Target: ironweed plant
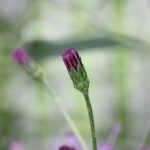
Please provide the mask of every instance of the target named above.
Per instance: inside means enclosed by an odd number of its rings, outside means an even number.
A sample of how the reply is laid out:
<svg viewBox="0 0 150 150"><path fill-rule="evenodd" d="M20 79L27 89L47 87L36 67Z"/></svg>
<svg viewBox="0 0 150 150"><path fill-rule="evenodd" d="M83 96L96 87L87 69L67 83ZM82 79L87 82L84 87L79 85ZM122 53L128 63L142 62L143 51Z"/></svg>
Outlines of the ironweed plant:
<svg viewBox="0 0 150 150"><path fill-rule="evenodd" d="M90 124L91 130L92 146L89 146L81 135L75 123L73 118L71 118L64 105L60 98L59 98L50 85L44 72L42 68L35 62L29 57L25 50L21 48L16 48L12 53L12 57L17 64L22 67L27 74L34 80L42 85L44 88L49 94L49 95L54 101L57 105L59 109L59 110L66 120L72 131L72 133L67 134L64 138L67 142L61 145L58 145L57 142L52 143L52 145L48 148L51 150L92 150L90 149L97 150L117 150L118 144L117 146L116 142L119 138L119 134L124 130L124 126L120 123L116 123L113 127L109 137L108 138L105 142L101 141L97 143L98 140L97 140L94 116L92 107L91 102L89 96L89 91L90 91L89 87L90 81L88 77L87 73L83 64L80 56L75 48L69 48L62 53L62 58L70 77L73 82L74 88L81 92L83 94L86 104L89 117ZM137 150L150 150L150 148L143 147L145 146L145 141L148 136L147 134L149 131L149 118L145 129L144 135L145 133L144 139L142 139L142 143L140 140L139 142L140 144ZM14 140L14 142L10 144L10 150L28 150L19 142L15 142Z"/></svg>

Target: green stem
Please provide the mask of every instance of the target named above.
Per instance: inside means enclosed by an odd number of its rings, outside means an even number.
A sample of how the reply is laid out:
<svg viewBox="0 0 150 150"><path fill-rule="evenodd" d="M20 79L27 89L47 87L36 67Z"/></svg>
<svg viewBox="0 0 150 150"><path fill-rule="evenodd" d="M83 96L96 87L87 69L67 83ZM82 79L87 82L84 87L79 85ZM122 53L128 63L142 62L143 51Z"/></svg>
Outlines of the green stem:
<svg viewBox="0 0 150 150"><path fill-rule="evenodd" d="M125 50L121 52L118 52L117 57L116 75L117 79L116 82L117 80L118 96L118 107L119 115L118 113L119 121L120 121L122 125L124 130L122 131L121 136L122 137L126 138L128 134L129 130L129 126L130 120L128 113L128 80L127 76L128 68L128 54Z"/></svg>
<svg viewBox="0 0 150 150"><path fill-rule="evenodd" d="M66 108L65 108L63 103L62 103L61 99L59 99L57 95L50 86L47 80L45 79L43 79L41 83L42 83L45 88L48 92L49 95L54 101L59 108L62 114L66 120L72 130L78 139L82 146L84 150L88 150L88 148L83 139L80 133L75 124L66 110Z"/></svg>
<svg viewBox="0 0 150 150"><path fill-rule="evenodd" d="M117 78L118 96L118 100L119 120L123 127L123 130L121 134L121 137L126 138L128 134L129 130L130 120L128 113L128 80L127 76L128 68L129 54L126 50L125 48L119 48L117 52L116 62L117 64L116 76ZM121 34L127 33L127 28L126 21L127 23L126 16L126 10L125 12L126 6L126 1L124 0L116 0L114 1L115 11L114 22L116 33L117 31L120 35Z"/></svg>
<svg viewBox="0 0 150 150"><path fill-rule="evenodd" d="M83 93L86 103L88 111L90 122L91 130L92 140L93 146L93 150L97 150L97 145L96 134L94 120L93 112L92 107L90 101L88 92L84 93Z"/></svg>

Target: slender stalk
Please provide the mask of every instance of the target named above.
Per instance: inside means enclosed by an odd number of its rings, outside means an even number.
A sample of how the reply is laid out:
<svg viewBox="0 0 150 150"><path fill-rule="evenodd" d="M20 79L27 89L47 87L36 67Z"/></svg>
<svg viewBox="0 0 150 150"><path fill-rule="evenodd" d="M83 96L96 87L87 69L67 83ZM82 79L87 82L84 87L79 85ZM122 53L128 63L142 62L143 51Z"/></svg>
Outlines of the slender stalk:
<svg viewBox="0 0 150 150"><path fill-rule="evenodd" d="M90 122L91 130L92 140L93 146L93 150L97 150L97 146L96 133L94 121L94 117L92 108L91 103L90 101L88 92L84 93L83 93L86 103L88 111Z"/></svg>
<svg viewBox="0 0 150 150"><path fill-rule="evenodd" d="M116 72L117 81L118 97L118 107L119 115L118 113L119 120L121 123L123 127L123 131L121 135L121 137L127 137L129 130L129 124L130 119L128 115L128 80L126 71L127 73L128 71L128 61L127 63L128 59L128 52L126 52L125 50L121 52L118 51L116 61L117 61Z"/></svg>
<svg viewBox="0 0 150 150"><path fill-rule="evenodd" d="M71 129L74 133L78 139L82 146L84 150L88 150L88 148L83 139L73 120L72 120L70 116L66 110L66 109L63 104L61 100L53 90L50 86L47 80L45 79L43 79L41 83L42 83L42 84L48 92L49 95L54 101L59 108L59 109L69 125Z"/></svg>
<svg viewBox="0 0 150 150"><path fill-rule="evenodd" d="M116 61L117 64L116 67L117 87L118 89L118 108L119 114L118 118L121 123L123 127L123 130L121 136L122 137L126 138L127 137L130 123L128 112L128 80L127 75L128 69L129 55L128 50L127 52L125 48L119 48L118 50L117 48ZM120 34L127 33L126 16L125 10L126 8L126 1L124 0L115 0L114 3L115 8L114 25L115 30Z"/></svg>

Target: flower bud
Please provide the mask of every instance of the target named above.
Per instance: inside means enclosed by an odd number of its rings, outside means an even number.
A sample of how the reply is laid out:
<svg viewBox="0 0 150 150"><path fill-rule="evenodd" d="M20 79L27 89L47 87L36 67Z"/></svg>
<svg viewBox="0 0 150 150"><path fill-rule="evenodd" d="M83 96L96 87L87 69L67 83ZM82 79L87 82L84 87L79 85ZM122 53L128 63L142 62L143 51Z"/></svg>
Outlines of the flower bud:
<svg viewBox="0 0 150 150"><path fill-rule="evenodd" d="M27 55L26 50L25 52L22 48L18 48L12 52L12 57L16 62L18 64L22 65L23 64L27 64L30 60L29 56Z"/></svg>
<svg viewBox="0 0 150 150"><path fill-rule="evenodd" d="M89 82L90 83L86 72L81 59L77 51L73 48L70 48L66 50L62 53L62 57L65 65L72 80L75 88L81 92L83 93L88 91L89 86Z"/></svg>
<svg viewBox="0 0 150 150"><path fill-rule="evenodd" d="M36 64L36 63L32 61L26 52L26 51L21 48L19 48L15 49L12 53L12 56L13 60L23 68L26 72L28 74L35 80L41 81L43 78L44 74L42 68Z"/></svg>

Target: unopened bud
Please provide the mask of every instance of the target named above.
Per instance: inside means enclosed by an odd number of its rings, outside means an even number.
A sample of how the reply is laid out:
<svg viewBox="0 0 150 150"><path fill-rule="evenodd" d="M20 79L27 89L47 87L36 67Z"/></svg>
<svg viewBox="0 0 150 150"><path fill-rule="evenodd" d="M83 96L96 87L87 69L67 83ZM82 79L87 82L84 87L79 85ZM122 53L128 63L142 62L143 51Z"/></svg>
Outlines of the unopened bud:
<svg viewBox="0 0 150 150"><path fill-rule="evenodd" d="M75 88L81 92L84 93L82 92L87 92L89 87L89 83L90 83L86 72L81 59L77 51L73 48L70 48L66 50L62 53L62 57L65 65L72 80Z"/></svg>
<svg viewBox="0 0 150 150"><path fill-rule="evenodd" d="M35 80L40 81L43 79L44 73L41 67L34 62L32 60L28 55L25 50L22 49L22 48L19 48L15 49L12 53L12 57L14 61L15 59L15 62L21 66L26 72L28 74Z"/></svg>

